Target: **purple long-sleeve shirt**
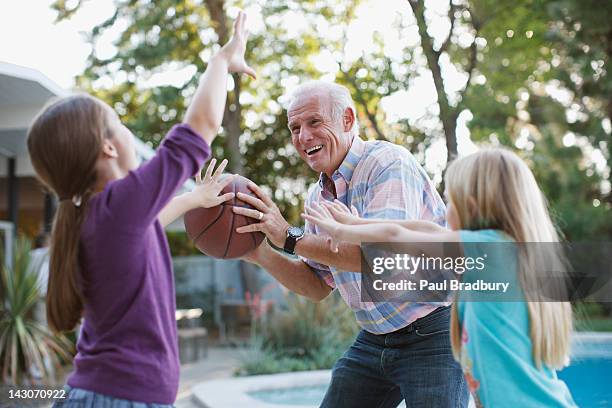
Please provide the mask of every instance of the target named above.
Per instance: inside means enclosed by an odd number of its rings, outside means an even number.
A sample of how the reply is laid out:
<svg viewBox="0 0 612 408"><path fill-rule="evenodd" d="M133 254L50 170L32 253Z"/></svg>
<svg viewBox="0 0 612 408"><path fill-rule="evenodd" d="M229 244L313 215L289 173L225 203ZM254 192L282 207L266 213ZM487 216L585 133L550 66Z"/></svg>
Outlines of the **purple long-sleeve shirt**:
<svg viewBox="0 0 612 408"><path fill-rule="evenodd" d="M91 198L87 214L82 226L80 244L80 259L83 294L85 299L83 324L74 361L74 371L68 379L68 385L119 398L148 403L173 404L178 390L179 366L175 313L175 297L174 280L168 244L162 227L157 218L159 213L185 181L199 170L210 155L210 148L203 139L186 125L178 125L171 130L153 158L123 178L108 183L104 190Z"/></svg>

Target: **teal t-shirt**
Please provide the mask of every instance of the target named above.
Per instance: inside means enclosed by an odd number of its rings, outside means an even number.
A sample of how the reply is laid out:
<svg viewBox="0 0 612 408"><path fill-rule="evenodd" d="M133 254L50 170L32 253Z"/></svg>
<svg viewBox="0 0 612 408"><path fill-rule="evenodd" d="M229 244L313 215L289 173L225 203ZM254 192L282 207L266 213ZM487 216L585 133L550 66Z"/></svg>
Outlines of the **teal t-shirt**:
<svg viewBox="0 0 612 408"><path fill-rule="evenodd" d="M529 320L527 304L523 301L483 301L480 297L467 301L459 292L457 302L458 316L461 329L462 348L460 361L468 384L478 406L491 407L572 407L576 406L565 383L557 378L556 371L547 367L537 368L532 357L532 345L529 332ZM512 238L500 231L494 230L460 231L465 257L486 257L485 267L484 271L469 271L463 277L463 282L474 282L488 272L493 272L498 277L502 276L512 287L520 289L518 277L518 258L513 256L515 249Z"/></svg>

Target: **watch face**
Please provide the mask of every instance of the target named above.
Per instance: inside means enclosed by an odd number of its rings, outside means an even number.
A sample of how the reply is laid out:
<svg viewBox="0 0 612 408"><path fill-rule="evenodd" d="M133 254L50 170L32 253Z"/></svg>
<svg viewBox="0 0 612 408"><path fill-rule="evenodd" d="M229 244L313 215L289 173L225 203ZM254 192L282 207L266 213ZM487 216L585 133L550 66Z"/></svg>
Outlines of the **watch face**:
<svg viewBox="0 0 612 408"><path fill-rule="evenodd" d="M301 237L304 233L304 231L302 228L293 226L289 228L287 232L288 236L295 238Z"/></svg>

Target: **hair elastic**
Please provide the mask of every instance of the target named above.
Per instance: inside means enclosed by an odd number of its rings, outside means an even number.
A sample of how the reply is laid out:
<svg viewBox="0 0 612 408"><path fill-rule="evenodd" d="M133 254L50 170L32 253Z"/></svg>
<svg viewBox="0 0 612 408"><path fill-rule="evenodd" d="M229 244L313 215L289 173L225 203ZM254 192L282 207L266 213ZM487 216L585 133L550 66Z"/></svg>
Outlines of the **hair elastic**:
<svg viewBox="0 0 612 408"><path fill-rule="evenodd" d="M60 197L60 202L67 201L71 201L76 208L80 207L82 203L82 195L75 195L71 198L67 197Z"/></svg>

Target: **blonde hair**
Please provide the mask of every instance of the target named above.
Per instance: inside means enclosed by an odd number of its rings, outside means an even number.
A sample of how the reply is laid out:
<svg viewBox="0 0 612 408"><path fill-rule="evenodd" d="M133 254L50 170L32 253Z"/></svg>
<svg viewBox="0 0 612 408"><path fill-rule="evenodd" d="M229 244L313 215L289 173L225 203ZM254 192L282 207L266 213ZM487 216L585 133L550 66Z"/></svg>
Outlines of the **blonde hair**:
<svg viewBox="0 0 612 408"><path fill-rule="evenodd" d="M445 180L448 197L456 208L461 229L474 230L489 228L504 231L518 243L538 243L559 242L559 235L548 213L546 201L532 173L524 161L511 151L503 148L486 148L451 163L446 172ZM527 302L530 325L530 336L532 344L532 356L538 369L544 364L551 368L561 368L567 364L570 348L570 337L572 329L572 310L569 302L551 302L531 301L528 298ZM519 278L523 288L537 288L538 284L534 266L541 255L532 245L518 245L519 257ZM458 360L461 350L461 330L459 325L456 301L453 305L451 320L451 340L454 356ZM555 259L563 259L558 252Z"/></svg>

